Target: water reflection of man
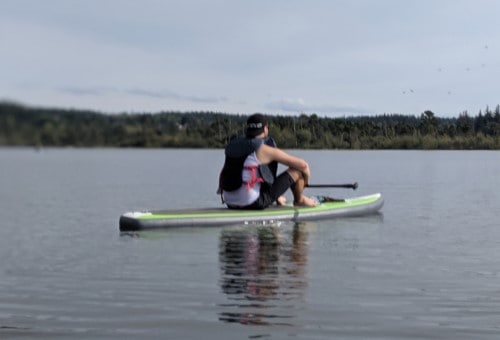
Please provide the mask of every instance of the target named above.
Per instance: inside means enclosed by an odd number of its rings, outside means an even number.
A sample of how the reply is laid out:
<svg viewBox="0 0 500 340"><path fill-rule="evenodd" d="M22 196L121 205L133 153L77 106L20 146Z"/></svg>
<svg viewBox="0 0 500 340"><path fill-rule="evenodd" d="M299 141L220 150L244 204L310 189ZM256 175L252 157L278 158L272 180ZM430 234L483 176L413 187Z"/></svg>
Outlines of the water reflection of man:
<svg viewBox="0 0 500 340"><path fill-rule="evenodd" d="M305 267L307 260L307 233L305 224L296 224L291 232L286 233L283 228L265 226L223 230L220 238L219 255L221 270L221 289L234 303L224 305L224 307L235 308L233 312L226 312L220 313L220 320L227 322L236 322L244 324L284 324L291 325L289 320L293 315L277 315L272 310L290 311L290 301L302 298L306 286Z"/></svg>

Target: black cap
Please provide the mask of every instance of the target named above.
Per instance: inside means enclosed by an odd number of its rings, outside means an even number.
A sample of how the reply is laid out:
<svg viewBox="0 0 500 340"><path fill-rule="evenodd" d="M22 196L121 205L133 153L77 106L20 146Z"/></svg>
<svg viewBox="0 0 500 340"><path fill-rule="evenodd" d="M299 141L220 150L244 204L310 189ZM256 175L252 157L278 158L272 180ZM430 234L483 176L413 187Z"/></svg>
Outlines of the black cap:
<svg viewBox="0 0 500 340"><path fill-rule="evenodd" d="M264 131L264 127L268 125L268 123L264 115L259 113L255 113L249 117L247 121L245 133L247 137L251 137L252 138L260 134Z"/></svg>

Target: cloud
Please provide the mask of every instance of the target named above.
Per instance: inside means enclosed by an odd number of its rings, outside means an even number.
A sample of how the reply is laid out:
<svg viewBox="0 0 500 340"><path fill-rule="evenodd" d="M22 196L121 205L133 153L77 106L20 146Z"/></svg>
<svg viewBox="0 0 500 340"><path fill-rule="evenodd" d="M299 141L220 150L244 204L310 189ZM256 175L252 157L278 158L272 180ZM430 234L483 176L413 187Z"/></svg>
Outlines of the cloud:
<svg viewBox="0 0 500 340"><path fill-rule="evenodd" d="M282 98L282 99L266 103L266 108L272 110L276 110L285 112L302 113L310 113L333 114L345 114L350 115L369 114L374 112L371 110L357 106L345 106L326 104L308 104L301 98Z"/></svg>
<svg viewBox="0 0 500 340"><path fill-rule="evenodd" d="M90 86L86 87L69 86L65 86L58 89L61 92L75 96L104 96L114 94L121 94L158 99L163 99L194 103L220 103L230 101L225 97L206 96L188 95L183 95L167 90L159 91L161 90L154 90L139 88L120 89L108 87L94 87Z"/></svg>
<svg viewBox="0 0 500 340"><path fill-rule="evenodd" d="M124 91L128 94L145 97L149 97L163 99L170 99L180 101L195 103L217 103L229 101L226 97L201 96L191 95L182 95L168 90L160 91L136 88L133 89L129 89Z"/></svg>
<svg viewBox="0 0 500 340"><path fill-rule="evenodd" d="M113 92L109 89L107 89L95 87L83 87L69 86L59 87L59 91L72 95L77 96L101 96L105 95L110 92Z"/></svg>
<svg viewBox="0 0 500 340"><path fill-rule="evenodd" d="M132 88L124 91L125 93L136 96L148 97L155 98L164 99L168 99L181 100L182 98L180 95L170 91L162 91L152 90L137 88Z"/></svg>
<svg viewBox="0 0 500 340"><path fill-rule="evenodd" d="M290 98L282 98L282 99L275 101L268 102L266 105L267 108L276 110L280 110L290 112L302 112L307 109L307 108L303 99L301 98L292 99Z"/></svg>

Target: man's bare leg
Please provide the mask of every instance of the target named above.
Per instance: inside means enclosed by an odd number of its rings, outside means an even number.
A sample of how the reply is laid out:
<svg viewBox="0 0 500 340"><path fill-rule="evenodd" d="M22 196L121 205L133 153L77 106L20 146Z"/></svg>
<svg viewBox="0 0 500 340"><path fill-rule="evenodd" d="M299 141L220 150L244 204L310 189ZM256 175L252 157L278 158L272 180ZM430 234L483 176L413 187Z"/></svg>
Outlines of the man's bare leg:
<svg viewBox="0 0 500 340"><path fill-rule="evenodd" d="M287 171L294 180L295 184L292 188L292 192L294 197L294 205L299 206L316 206L317 202L313 199L304 195L303 192L305 185L305 181L304 177L300 171L293 169L288 169Z"/></svg>

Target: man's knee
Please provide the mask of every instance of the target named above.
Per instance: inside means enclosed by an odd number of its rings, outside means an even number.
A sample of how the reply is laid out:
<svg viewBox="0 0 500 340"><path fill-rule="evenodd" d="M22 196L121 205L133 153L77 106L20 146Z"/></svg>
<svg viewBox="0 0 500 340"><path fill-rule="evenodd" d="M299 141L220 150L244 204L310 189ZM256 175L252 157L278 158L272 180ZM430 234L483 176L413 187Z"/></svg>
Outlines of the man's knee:
<svg viewBox="0 0 500 340"><path fill-rule="evenodd" d="M287 171L294 182L296 182L303 177L302 172L298 170L291 168L290 167Z"/></svg>

